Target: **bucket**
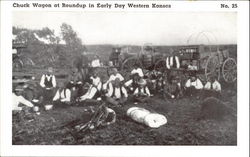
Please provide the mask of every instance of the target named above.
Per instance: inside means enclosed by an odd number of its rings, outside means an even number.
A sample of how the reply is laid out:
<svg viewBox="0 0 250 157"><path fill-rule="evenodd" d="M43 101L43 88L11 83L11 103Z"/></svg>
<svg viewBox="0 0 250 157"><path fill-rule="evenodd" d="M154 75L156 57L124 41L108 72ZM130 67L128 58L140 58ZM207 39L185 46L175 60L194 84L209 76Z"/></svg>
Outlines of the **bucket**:
<svg viewBox="0 0 250 157"><path fill-rule="evenodd" d="M149 113L151 112L147 110L142 108L136 107L132 107L127 110L127 115L135 121L146 125L152 128L157 128L167 123L167 121L166 117L160 114L156 113Z"/></svg>

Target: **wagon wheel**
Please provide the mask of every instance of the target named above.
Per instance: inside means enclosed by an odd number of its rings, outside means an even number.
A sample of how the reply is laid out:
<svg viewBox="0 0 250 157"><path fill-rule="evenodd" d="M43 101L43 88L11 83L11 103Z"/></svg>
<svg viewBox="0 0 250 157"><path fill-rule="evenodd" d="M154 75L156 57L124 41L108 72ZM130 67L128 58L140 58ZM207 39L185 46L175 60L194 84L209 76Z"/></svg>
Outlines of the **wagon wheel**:
<svg viewBox="0 0 250 157"><path fill-rule="evenodd" d="M222 68L222 75L225 81L229 83L231 83L235 81L237 77L237 65L235 59L231 58L227 58L223 63Z"/></svg>
<svg viewBox="0 0 250 157"><path fill-rule="evenodd" d="M155 72L156 71L164 72L166 70L166 66L165 61L166 60L162 59L160 60L159 60L155 63L154 68Z"/></svg>
<svg viewBox="0 0 250 157"><path fill-rule="evenodd" d="M12 64L13 68L12 66L13 70L13 71L17 71L21 69L23 66L24 65L21 59L17 58L18 59L14 59Z"/></svg>
<svg viewBox="0 0 250 157"><path fill-rule="evenodd" d="M217 76L217 80L221 79L220 78L220 65L219 58L216 56L210 56L207 61L206 63L205 70L205 74L207 81L208 79L208 77L212 75Z"/></svg>
<svg viewBox="0 0 250 157"><path fill-rule="evenodd" d="M132 57L131 58L127 58L122 64L121 70L122 74L122 76L123 74L126 79L130 74L130 73L134 67L134 64L137 63L141 66L139 67L142 67L142 64L136 59L138 58Z"/></svg>

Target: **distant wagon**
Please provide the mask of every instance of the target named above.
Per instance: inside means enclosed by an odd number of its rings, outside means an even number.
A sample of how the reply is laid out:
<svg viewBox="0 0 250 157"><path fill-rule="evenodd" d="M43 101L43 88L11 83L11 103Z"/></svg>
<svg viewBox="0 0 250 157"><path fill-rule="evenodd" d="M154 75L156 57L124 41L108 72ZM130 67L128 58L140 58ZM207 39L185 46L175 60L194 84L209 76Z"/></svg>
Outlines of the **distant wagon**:
<svg viewBox="0 0 250 157"><path fill-rule="evenodd" d="M109 58L110 66L113 66L117 68L121 71L127 73L125 72L130 72L133 68L135 64L137 64L142 68L148 70L153 70L154 67L156 62L161 59L163 55L159 52L157 52L155 48L150 44L146 44L141 47L142 48L128 47L114 47Z"/></svg>
<svg viewBox="0 0 250 157"><path fill-rule="evenodd" d="M212 75L217 77L217 79L223 78L225 82L230 83L236 81L237 77L237 64L235 59L229 56L229 51L227 50L211 50L210 46L198 45L191 45L187 46L183 46L177 49L180 60L180 69L171 69L173 70L177 70L183 73L191 71L192 70L189 70L187 66L191 64L195 64L196 67L197 65L197 73L202 75L205 76L206 81L210 75L211 76ZM166 70L166 60L167 59L163 58L156 63L154 69L158 71L162 71Z"/></svg>

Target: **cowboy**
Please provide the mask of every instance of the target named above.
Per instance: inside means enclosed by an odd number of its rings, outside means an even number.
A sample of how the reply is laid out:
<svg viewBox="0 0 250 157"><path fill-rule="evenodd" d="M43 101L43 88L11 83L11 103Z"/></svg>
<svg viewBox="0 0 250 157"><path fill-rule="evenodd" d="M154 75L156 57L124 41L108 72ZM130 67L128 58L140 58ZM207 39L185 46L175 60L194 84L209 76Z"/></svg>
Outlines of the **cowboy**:
<svg viewBox="0 0 250 157"><path fill-rule="evenodd" d="M54 93L54 90L56 86L56 79L54 74L53 76L53 68L51 67L49 67L47 73L42 75L40 82L40 86L41 86L43 90L43 94L45 103L50 103L52 101Z"/></svg>
<svg viewBox="0 0 250 157"><path fill-rule="evenodd" d="M124 81L124 77L119 73L118 74L118 70L115 68L112 69L112 74L111 74L109 79L108 82L111 82L113 85L114 81L118 78L120 81Z"/></svg>
<svg viewBox="0 0 250 157"><path fill-rule="evenodd" d="M100 77L97 76L97 71L93 71L93 76L90 77L91 82L90 86L88 90L84 95L80 96L79 101L84 101L88 99L96 99L100 97L100 92L102 87L102 83Z"/></svg>
<svg viewBox="0 0 250 157"><path fill-rule="evenodd" d="M203 85L200 79L193 73L192 75L191 73L191 76L187 81L185 85L185 90L186 94L190 96L194 95L199 92L203 89Z"/></svg>
<svg viewBox="0 0 250 157"><path fill-rule="evenodd" d="M72 71L73 72L69 75L68 80L68 84L66 85L68 89L69 87L70 91L71 89L72 95L74 99L82 95L82 86L83 88L82 76L80 72L79 72L77 68L73 68Z"/></svg>
<svg viewBox="0 0 250 157"><path fill-rule="evenodd" d="M101 65L100 61L99 56L95 55L94 58L91 63L91 67L96 68L96 67L100 67Z"/></svg>
<svg viewBox="0 0 250 157"><path fill-rule="evenodd" d="M171 49L170 54L166 59L166 65L167 69L177 68L178 70L180 68L180 64L179 57L176 55L174 55L178 52L172 50Z"/></svg>
<svg viewBox="0 0 250 157"><path fill-rule="evenodd" d="M63 82L59 82L58 86L59 88L56 93L53 99L53 104L60 105L69 105L71 102L71 93L70 89L63 85L65 84Z"/></svg>
<svg viewBox="0 0 250 157"><path fill-rule="evenodd" d="M134 66L135 68L131 71L131 75L136 74L136 72L139 76L140 77L144 77L144 75L142 69L140 68L138 63L137 62Z"/></svg>
<svg viewBox="0 0 250 157"><path fill-rule="evenodd" d="M124 83L124 85L128 90L130 93L133 93L134 91L138 86L138 82L140 78L139 74L138 73L134 73L131 77L133 77L131 79Z"/></svg>
<svg viewBox="0 0 250 157"><path fill-rule="evenodd" d="M34 104L29 101L22 96L23 88L19 86L17 86L14 90L14 92L12 94L12 99L13 103L12 108L13 111L19 111L23 110L23 107L19 105L21 105L21 104L26 106L30 108L34 107Z"/></svg>
<svg viewBox="0 0 250 157"><path fill-rule="evenodd" d="M216 97L220 96L221 92L221 84L217 81L216 76L210 76L207 82L204 87L205 95L207 96L211 96L211 95Z"/></svg>
<svg viewBox="0 0 250 157"><path fill-rule="evenodd" d="M179 98L181 95L181 88L179 84L178 83L178 78L176 77L172 77L170 80L172 81L164 86L163 95L164 98L168 97L173 99L175 98Z"/></svg>
<svg viewBox="0 0 250 157"><path fill-rule="evenodd" d="M112 83L112 87L108 89L108 93L106 94L106 98L107 102L108 102L113 105L117 106L121 106L122 105L127 101L128 96L127 91L124 86L122 86L119 78L116 78L113 84Z"/></svg>
<svg viewBox="0 0 250 157"><path fill-rule="evenodd" d="M147 101L150 96L150 92L147 86L146 85L147 83L145 79L141 78L138 83L138 87L135 90L133 94L134 96L134 101L136 105L138 102L142 102L143 103Z"/></svg>

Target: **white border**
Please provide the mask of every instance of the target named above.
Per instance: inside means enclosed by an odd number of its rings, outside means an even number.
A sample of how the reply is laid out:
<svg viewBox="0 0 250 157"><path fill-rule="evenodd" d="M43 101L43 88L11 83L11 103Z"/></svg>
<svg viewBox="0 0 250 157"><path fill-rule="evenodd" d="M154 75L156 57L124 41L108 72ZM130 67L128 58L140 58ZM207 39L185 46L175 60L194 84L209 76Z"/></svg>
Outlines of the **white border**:
<svg viewBox="0 0 250 157"><path fill-rule="evenodd" d="M218 12L227 11L237 11L237 15L238 21L237 25L238 33L238 108L238 135L237 146L12 146L11 111L11 107L10 103L11 97L11 78L12 74L11 67L11 39L12 25L11 12L14 10L41 10L55 10L53 9L14 9L11 7L13 2L7 1L1 1L1 115L1 156L80 156L157 156L189 156L193 157L208 156L224 156L231 157L240 156L249 157L249 77L249 2L245 1L238 2L240 1L233 2L227 1L223 2L213 1L199 2L195 1L187 2L182 2L164 1L168 4L172 4L172 9L168 9L167 11L212 11ZM238 3L238 9L220 9L220 3L226 3L230 4L234 3ZM85 11L80 9L57 9L57 11ZM150 9L146 10L136 9L132 11L150 11ZM42 3L57 3L55 2L46 1ZM111 11L105 9L99 11ZM111 1L111 3L115 3L115 1Z"/></svg>

